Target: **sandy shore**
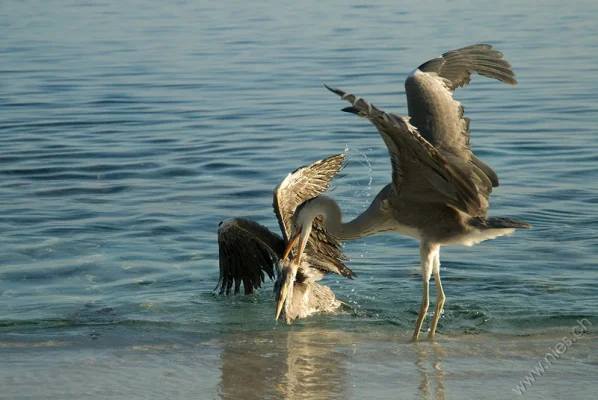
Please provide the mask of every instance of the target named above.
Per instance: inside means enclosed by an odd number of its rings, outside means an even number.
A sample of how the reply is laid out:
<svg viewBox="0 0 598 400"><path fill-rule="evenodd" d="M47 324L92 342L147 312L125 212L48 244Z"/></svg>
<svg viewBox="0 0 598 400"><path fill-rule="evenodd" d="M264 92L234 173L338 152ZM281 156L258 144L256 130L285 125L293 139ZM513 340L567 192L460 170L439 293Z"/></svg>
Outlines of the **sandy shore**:
<svg viewBox="0 0 598 400"><path fill-rule="evenodd" d="M78 336L60 339L56 336L42 341L17 335L0 337L0 376L1 398L19 399L34 398L178 398L211 399L265 398L432 399L500 399L511 398L542 399L594 399L598 388L598 339L590 330L569 343L565 342L568 332L552 332L527 336L516 336L484 334L452 336L440 335L435 342L424 340L414 344L405 336L397 336L391 332L355 333L292 327L264 332L241 333L215 337L203 337L188 333L166 335L120 329L96 341Z"/></svg>

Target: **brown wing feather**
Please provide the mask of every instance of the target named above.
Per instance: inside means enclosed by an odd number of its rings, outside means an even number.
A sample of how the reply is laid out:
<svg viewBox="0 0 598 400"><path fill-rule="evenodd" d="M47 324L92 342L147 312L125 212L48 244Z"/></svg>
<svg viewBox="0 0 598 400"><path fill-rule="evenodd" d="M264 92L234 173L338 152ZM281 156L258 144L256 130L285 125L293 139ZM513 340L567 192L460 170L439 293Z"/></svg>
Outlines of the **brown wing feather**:
<svg viewBox="0 0 598 400"><path fill-rule="evenodd" d="M393 174L393 190L398 197L415 201L444 203L471 215L477 215L481 207L480 199L476 186L469 176L454 166L425 139L418 132L407 120L394 114L384 112L365 100L338 89L327 87L331 91L351 103L354 107L348 107L342 111L354 113L369 120L375 125L388 148L391 159Z"/></svg>
<svg viewBox="0 0 598 400"><path fill-rule="evenodd" d="M470 176L478 186L481 195L487 199L493 187L498 186L498 177L492 169L472 155L470 142L469 119L463 116L463 108L459 102L453 99L452 93L456 88L465 86L471 81L471 75L475 73L513 85L517 83L510 64L502 58L502 53L493 49L491 45L479 44L447 52L442 55L419 66L405 81L405 85L411 124L417 127L420 134L457 167Z"/></svg>
<svg viewBox="0 0 598 400"><path fill-rule="evenodd" d="M273 279L278 260L282 257L285 247L285 241L279 236L253 220L242 218L230 218L220 223L218 229L218 239L220 275L218 283L215 289L219 289L219 293L229 295L234 284L234 295L239 293L241 284L243 284L245 294L251 294L256 289L260 288L265 278L264 274Z"/></svg>
<svg viewBox="0 0 598 400"><path fill-rule="evenodd" d="M502 59L503 53L493 49L491 45L487 44L476 44L447 52L436 58L428 61L417 67L420 71L428 73L433 73L443 79L448 88L452 91L459 87L465 86L470 82L472 73L476 73L491 78L513 85L517 83L513 72L510 65L506 60Z"/></svg>
<svg viewBox="0 0 598 400"><path fill-rule="evenodd" d="M273 207L286 242L288 241L291 231L291 219L297 207L305 201L323 194L329 187L329 183L342 167L346 156L346 152L316 162L309 166L300 168L288 175L274 191ZM313 228L304 253L304 259L310 266L329 272L333 272L348 277L354 276L353 272L341 262L349 259L341 251L342 247L341 243L331 236L323 229L322 222L316 219L313 224Z"/></svg>
<svg viewBox="0 0 598 400"><path fill-rule="evenodd" d="M291 219L296 208L305 201L318 196L325 192L329 187L329 183L340 170L343 165L346 154L346 152L317 161L309 166L300 167L288 175L274 190L273 205L274 211L277 217L284 239L288 241L291 230Z"/></svg>
<svg viewBox="0 0 598 400"><path fill-rule="evenodd" d="M317 217L312 224L312 231L303 255L308 264L318 268L326 272L331 272L352 279L356 274L342 262L350 260L342 252L343 245L335 238L328 234L324 227L322 217Z"/></svg>

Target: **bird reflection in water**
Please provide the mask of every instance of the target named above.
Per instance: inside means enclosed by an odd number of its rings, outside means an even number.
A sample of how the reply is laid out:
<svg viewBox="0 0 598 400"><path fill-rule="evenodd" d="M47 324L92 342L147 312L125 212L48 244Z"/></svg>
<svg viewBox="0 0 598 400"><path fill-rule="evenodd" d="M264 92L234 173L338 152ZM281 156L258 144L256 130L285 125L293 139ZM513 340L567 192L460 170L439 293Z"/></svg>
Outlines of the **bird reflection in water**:
<svg viewBox="0 0 598 400"><path fill-rule="evenodd" d="M426 343L418 342L414 342L415 348L417 355L417 360L415 364L419 370L421 376L421 380L418 387L419 393L418 398L426 400L437 399L442 400L446 399L445 394L444 376L448 373L442 369L443 358L446 354L444 349L439 343L433 342Z"/></svg>
<svg viewBox="0 0 598 400"><path fill-rule="evenodd" d="M277 331L275 335L269 333L262 334L250 333L226 340L221 355L222 362L219 394L222 399L254 399L273 398L296 399L343 399L343 391L346 386L347 373L344 369L346 355L337 349L340 342L338 332L318 329L299 330L285 330Z"/></svg>

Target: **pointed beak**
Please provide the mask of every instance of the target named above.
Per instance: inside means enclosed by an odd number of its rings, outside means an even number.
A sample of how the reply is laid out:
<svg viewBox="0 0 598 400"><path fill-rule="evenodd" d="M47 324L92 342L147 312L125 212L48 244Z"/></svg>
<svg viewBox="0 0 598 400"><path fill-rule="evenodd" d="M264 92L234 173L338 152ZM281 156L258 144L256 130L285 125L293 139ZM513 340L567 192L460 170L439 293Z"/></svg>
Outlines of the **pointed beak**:
<svg viewBox="0 0 598 400"><path fill-rule="evenodd" d="M301 232L301 228L300 227L297 231L290 239L285 250L282 260L286 260L292 249L295 243L296 243L300 236Z"/></svg>
<svg viewBox="0 0 598 400"><path fill-rule="evenodd" d="M278 320L281 314L284 305L287 300L287 296L291 295L293 288L297 271L295 264L288 260L286 261L280 261L280 274L278 278L280 280L281 284L276 294L276 299L277 303L276 310L276 320Z"/></svg>
<svg viewBox="0 0 598 400"><path fill-rule="evenodd" d="M280 316L282 309L283 306L286 299L288 288L288 284L283 282L283 286L281 288L277 301L276 315L275 319L278 320Z"/></svg>
<svg viewBox="0 0 598 400"><path fill-rule="evenodd" d="M282 311L282 309L289 291L289 287L294 284L295 277L300 264L301 255L307 243L308 236L302 235L303 231L300 227L291 238L288 243L281 261L281 266L284 270L281 273L282 275L291 274L289 278L284 280L277 297L276 320L278 320ZM290 253L297 241L299 241L299 244L295 258L292 262L287 260ZM309 235L309 230L305 232Z"/></svg>

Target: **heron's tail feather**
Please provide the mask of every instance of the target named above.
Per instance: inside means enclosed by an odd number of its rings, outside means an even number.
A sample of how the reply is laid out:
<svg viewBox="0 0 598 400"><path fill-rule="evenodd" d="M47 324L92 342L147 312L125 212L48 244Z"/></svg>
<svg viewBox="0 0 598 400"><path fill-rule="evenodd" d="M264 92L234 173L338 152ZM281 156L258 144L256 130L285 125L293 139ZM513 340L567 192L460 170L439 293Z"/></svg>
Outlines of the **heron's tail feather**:
<svg viewBox="0 0 598 400"><path fill-rule="evenodd" d="M510 218L496 217L489 218L479 217L473 217L468 221L471 226L481 230L494 229L522 228L527 229L532 228L532 225L515 219Z"/></svg>

